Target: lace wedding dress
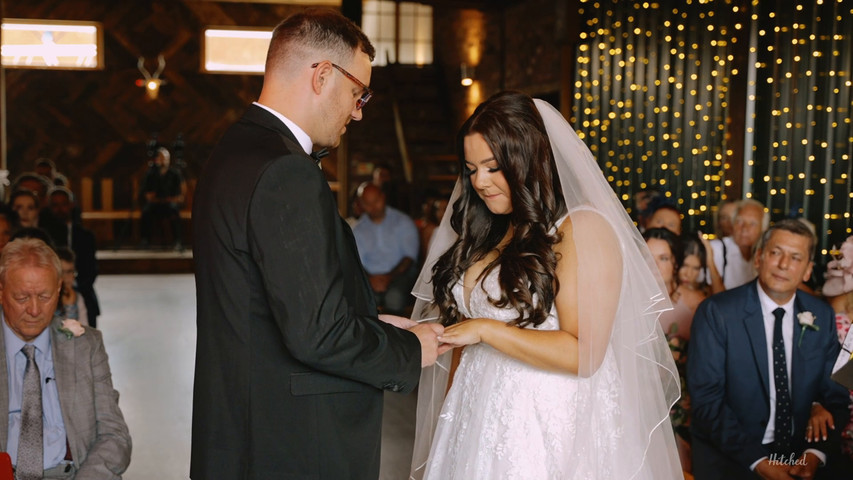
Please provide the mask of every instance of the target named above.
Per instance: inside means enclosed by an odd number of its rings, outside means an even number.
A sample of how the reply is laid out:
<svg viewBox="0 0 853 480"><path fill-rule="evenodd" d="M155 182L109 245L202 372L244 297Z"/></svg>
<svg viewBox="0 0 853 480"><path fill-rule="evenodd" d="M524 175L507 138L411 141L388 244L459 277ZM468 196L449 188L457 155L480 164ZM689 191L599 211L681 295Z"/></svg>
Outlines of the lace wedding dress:
<svg viewBox="0 0 853 480"><path fill-rule="evenodd" d="M606 354L603 364L591 379L541 370L505 355L484 343L466 346L441 413L427 467L425 478L446 480L457 479L574 479L611 478L611 467L618 458L617 446L620 435L619 405L612 400L618 396L620 384L612 354ZM517 311L493 306L487 297L500 298L497 267L473 289L466 306L461 282L454 287L453 294L464 318L489 318L509 322L517 316ZM553 307L550 315L538 329L556 330L560 327ZM578 421L574 414L594 410L594 417ZM581 423L593 429L578 434L576 427ZM590 451L577 451L579 444Z"/></svg>
<svg viewBox="0 0 853 480"><path fill-rule="evenodd" d="M583 376L545 371L512 358L483 343L466 346L448 392L450 353L442 355L433 367L424 368L419 385L416 435L410 480L667 480L683 478L668 414L679 393L678 374L657 317L672 306L649 250L602 174L589 149L557 110L541 100L533 99L547 130L567 208L572 219L572 238L577 250L577 284L560 287L577 289L578 367L593 374ZM457 239L448 206L413 292L417 299L412 318L421 321L438 321L438 312L433 301L432 268ZM489 298L500 298L499 271L497 267L477 283L465 299L462 280L451 290L462 318L488 318L509 322L517 316L517 310L494 307ZM618 264L623 273L621 285L608 285L599 274ZM554 307L538 329L558 330L559 324ZM450 206L461 196L461 179L451 197ZM608 251L606 239L617 238L618 248ZM615 314L607 308L617 302Z"/></svg>

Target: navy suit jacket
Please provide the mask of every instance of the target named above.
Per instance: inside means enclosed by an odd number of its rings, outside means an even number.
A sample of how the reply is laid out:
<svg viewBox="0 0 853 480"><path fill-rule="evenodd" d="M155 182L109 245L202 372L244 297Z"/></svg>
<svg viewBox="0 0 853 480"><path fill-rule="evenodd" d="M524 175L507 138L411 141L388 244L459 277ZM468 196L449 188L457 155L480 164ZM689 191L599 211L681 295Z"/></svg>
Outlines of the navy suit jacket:
<svg viewBox="0 0 853 480"><path fill-rule="evenodd" d="M759 459L772 453L762 442L770 415L769 376L772 372L769 365L764 324L757 288L757 280L746 285L709 297L698 308L693 319L687 366L687 380L693 414L693 465L696 478L735 478L752 475L748 467ZM795 312L791 373L791 389L794 423L793 447L798 456L807 448L816 448L830 455L837 447L837 435L826 442L807 444L804 439L812 403L817 401L834 414L836 427L842 425L848 401L847 391L829 378L840 347L837 338L834 312L828 304L802 291L797 291L794 305ZM806 329L803 333L795 314L805 311L814 313L819 330Z"/></svg>

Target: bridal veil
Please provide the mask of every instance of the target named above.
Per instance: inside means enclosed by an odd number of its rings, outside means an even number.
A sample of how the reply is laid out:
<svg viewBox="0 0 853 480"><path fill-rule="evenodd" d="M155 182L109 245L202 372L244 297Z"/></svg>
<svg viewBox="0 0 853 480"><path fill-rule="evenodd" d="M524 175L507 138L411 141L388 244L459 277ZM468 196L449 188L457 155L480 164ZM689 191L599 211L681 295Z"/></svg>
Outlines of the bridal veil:
<svg viewBox="0 0 853 480"><path fill-rule="evenodd" d="M544 101L535 98L535 104L544 122L552 148L566 205L571 217L592 210L608 221L622 252L589 252L599 244L581 229L573 229L573 239L578 247L577 285L561 285L561 288L577 288L579 329L580 363L593 363L605 353L600 349L610 349L616 360L622 388L613 404L577 401L574 448L570 455L584 459L601 454L595 447L597 437L606 436L619 442L618 457L597 459L610 464L619 479L662 479L681 478L681 469L669 419L669 409L679 397L679 378L666 340L658 322L659 313L672 307L666 291L645 243L613 191L607 183L591 153L559 111ZM432 367L423 370L418 395L417 423L411 479L422 478L447 387L450 357L448 352ZM413 290L416 300L413 318L420 321L437 321L437 309L431 305L433 296L432 268L439 256L454 243L456 234L450 224L452 206L460 195L461 184L458 180L445 215L433 238L423 269ZM602 255L621 254L623 271L621 288L582 281L593 276L596 266L590 259ZM601 336L601 328L596 316L604 302L614 302L619 295L608 343L597 343L592 340ZM600 431L586 419L599 418L594 409L617 408L621 422L610 431ZM596 382L597 375L593 374L584 381Z"/></svg>

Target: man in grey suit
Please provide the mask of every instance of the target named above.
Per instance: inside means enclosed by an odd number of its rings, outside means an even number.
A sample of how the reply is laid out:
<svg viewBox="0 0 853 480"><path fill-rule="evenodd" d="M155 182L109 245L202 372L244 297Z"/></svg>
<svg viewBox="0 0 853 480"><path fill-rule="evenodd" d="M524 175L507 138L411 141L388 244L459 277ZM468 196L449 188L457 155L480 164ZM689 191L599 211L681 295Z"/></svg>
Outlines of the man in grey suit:
<svg viewBox="0 0 853 480"><path fill-rule="evenodd" d="M30 238L15 240L6 245L0 257L0 299L3 320L0 332L0 410L8 413L0 416L0 450L8 452L16 469L16 478L119 479L128 466L131 452L131 441L127 426L118 405L118 392L113 389L108 361L100 332L75 322L63 324L54 314L61 294L61 265L56 253L41 240Z"/></svg>

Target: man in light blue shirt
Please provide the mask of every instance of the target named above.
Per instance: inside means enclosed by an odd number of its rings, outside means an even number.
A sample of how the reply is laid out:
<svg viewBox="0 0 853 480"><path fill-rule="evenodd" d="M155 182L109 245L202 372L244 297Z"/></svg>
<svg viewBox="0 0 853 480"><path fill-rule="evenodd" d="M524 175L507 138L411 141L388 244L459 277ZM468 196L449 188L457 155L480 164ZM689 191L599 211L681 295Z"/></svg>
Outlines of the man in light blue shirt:
<svg viewBox="0 0 853 480"><path fill-rule="evenodd" d="M6 244L0 256L0 303L2 307L0 333L0 412L7 412L0 416L0 450L9 453L19 479L120 479L130 462L131 441L125 421L118 405L118 393L113 389L108 361L100 332L75 322L54 317L61 290L61 266L57 254L40 239L22 238Z"/></svg>
<svg viewBox="0 0 853 480"><path fill-rule="evenodd" d="M41 375L44 442L44 469L47 470L60 464L65 465L66 447L66 434L54 374L54 369L49 330L45 329L30 343L36 347L35 359ZM17 457L20 427L23 380L27 359L22 349L27 344L10 329L3 315L2 329L5 347L7 372L9 376L8 440L6 450L14 462Z"/></svg>
<svg viewBox="0 0 853 480"><path fill-rule="evenodd" d="M419 248L419 239L417 229L414 223L406 214L386 205L385 195L379 187L370 183L365 183L358 188L358 197L364 212L359 221L353 229L361 261L366 271L379 307L384 313L405 314L408 306L413 302L410 292L417 277L417 260Z"/></svg>

